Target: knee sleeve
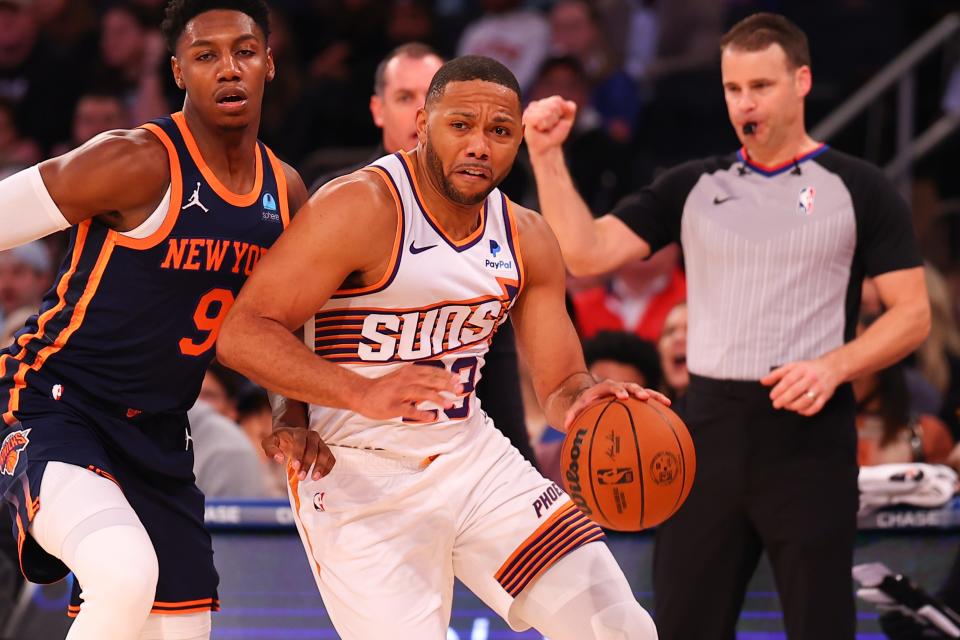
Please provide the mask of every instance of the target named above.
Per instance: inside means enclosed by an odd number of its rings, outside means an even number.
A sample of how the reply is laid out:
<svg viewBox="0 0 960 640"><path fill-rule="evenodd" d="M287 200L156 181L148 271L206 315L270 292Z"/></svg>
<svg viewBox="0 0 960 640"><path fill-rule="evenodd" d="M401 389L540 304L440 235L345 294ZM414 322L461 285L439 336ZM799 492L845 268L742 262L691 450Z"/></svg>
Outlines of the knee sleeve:
<svg viewBox="0 0 960 640"><path fill-rule="evenodd" d="M195 613L170 615L166 614L150 614L138 640L209 640L211 631L211 615L209 611Z"/></svg>
<svg viewBox="0 0 960 640"><path fill-rule="evenodd" d="M655 625L650 615L634 600L629 602L617 602L599 611L592 616L590 623L594 633L594 637L598 640L656 640L658 636Z"/></svg>
<svg viewBox="0 0 960 640"><path fill-rule="evenodd" d="M115 484L82 468L61 463L49 463L44 473L40 496L41 507L31 527L31 534L44 550L62 560L73 572L81 588L82 607L68 635L69 640L90 640L108 637L117 640L136 640L153 605L159 569L155 550L138 517Z"/></svg>
<svg viewBox="0 0 960 640"><path fill-rule="evenodd" d="M532 626L552 640L656 640L657 634L652 619L636 600L626 579L606 545L601 543L591 543L579 548L559 560L546 572L528 585L515 601L510 613L510 624L516 628L519 622Z"/></svg>

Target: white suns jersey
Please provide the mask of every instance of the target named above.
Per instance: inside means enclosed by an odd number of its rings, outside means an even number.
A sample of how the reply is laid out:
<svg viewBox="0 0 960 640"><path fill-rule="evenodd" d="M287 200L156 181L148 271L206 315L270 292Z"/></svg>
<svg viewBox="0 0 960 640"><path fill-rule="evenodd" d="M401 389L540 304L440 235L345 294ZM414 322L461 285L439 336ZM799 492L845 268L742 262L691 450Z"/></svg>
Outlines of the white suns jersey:
<svg viewBox="0 0 960 640"><path fill-rule="evenodd" d="M375 420L350 411L311 405L310 424L329 445L382 449L399 455L430 456L450 451L464 438L484 427L485 420L474 392L490 341L521 289L523 274L516 224L506 198L495 188L484 201L479 229L459 242L447 236L426 208L408 155L402 152L379 159L365 170L377 172L393 193L398 209L398 231L389 265L382 280L369 287L337 291L306 326L305 341L318 355L368 377L379 377L407 363L442 367L460 376L464 393L445 411L433 405L420 405L435 412L435 420L418 423L401 419Z"/></svg>

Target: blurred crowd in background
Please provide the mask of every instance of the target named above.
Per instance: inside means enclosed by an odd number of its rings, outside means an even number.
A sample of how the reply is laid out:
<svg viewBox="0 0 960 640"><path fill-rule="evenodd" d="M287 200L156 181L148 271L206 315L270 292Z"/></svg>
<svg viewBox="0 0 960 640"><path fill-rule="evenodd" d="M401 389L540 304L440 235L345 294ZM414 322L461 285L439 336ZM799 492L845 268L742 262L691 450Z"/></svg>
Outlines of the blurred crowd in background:
<svg viewBox="0 0 960 640"><path fill-rule="evenodd" d="M396 46L413 41L428 44L445 57L474 52L500 59L518 76L526 101L558 94L578 103L578 118L566 151L577 186L596 215L604 214L618 199L650 181L659 170L691 158L734 151L738 143L727 120L720 82L718 39L735 21L759 10L785 13L809 34L813 58L814 89L807 101L808 126L816 124L955 6L955 1L839 0L273 0L271 45L278 72L265 97L260 138L300 171L307 185L330 171L369 158L381 140L369 110L376 64ZM173 82L159 28L166 0L0 0L0 178L78 146L104 130L130 127L180 109L183 97ZM907 361L856 382L861 464L921 460L960 465L960 305L960 135L955 134L913 169L910 193L916 231L928 262L927 277L933 312L933 329L926 343ZM681 399L687 383L683 257L674 245L651 258L599 279L569 281L569 308L583 339L589 366L595 375L640 382ZM266 391L214 363L192 415L199 485L209 496L256 497L285 495L279 466L264 458L258 442L272 427ZM65 234L0 253L0 339L5 345L51 286L66 245ZM918 126L960 106L960 41L941 55L932 56L919 67ZM828 142L833 146L881 165L893 154L894 95L878 100L863 116ZM548 428L531 395L526 393L527 426L544 472L555 477L560 433ZM523 150L503 188L514 200L536 209L536 191ZM867 281L860 321L865 326L880 313L878 299Z"/></svg>

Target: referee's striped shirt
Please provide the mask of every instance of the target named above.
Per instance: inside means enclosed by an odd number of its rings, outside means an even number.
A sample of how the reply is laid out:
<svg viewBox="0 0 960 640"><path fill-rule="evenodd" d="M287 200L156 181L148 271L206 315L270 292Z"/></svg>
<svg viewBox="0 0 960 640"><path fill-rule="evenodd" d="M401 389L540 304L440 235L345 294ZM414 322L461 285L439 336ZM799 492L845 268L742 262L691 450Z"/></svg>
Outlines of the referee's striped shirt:
<svg viewBox="0 0 960 640"><path fill-rule="evenodd" d="M612 211L655 250L680 240L685 254L688 288L688 369L695 374L718 379L757 380L778 366L794 361L817 358L854 337L863 277L922 265L907 206L889 181L873 165L824 146L779 167L764 167L750 161L745 152L689 162L664 172L653 184L626 198Z"/></svg>

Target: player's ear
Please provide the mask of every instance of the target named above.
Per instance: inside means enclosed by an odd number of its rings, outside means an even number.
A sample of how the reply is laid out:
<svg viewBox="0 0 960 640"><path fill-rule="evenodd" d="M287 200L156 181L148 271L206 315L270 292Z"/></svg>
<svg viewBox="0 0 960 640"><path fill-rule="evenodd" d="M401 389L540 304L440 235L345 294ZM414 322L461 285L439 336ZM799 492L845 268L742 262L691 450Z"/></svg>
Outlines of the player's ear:
<svg viewBox="0 0 960 640"><path fill-rule="evenodd" d="M811 90L812 86L812 72L809 66L803 65L796 70L794 75L796 91L799 97L803 98L807 96Z"/></svg>
<svg viewBox="0 0 960 640"><path fill-rule="evenodd" d="M267 61L267 66L266 81L269 82L273 80L275 76L275 65L271 48L267 47L266 53Z"/></svg>
<svg viewBox="0 0 960 640"><path fill-rule="evenodd" d="M428 115L425 107L421 107L417 113L417 129L418 139L421 144L425 143L427 138L426 133Z"/></svg>
<svg viewBox="0 0 960 640"><path fill-rule="evenodd" d="M384 126L382 109L383 109L383 98L377 94L371 95L369 106L373 121L377 127L381 128Z"/></svg>
<svg viewBox="0 0 960 640"><path fill-rule="evenodd" d="M178 88L185 91L185 84L183 80L182 74L182 70L176 57L177 56L171 56L170 60L172 73L173 73L174 80Z"/></svg>

